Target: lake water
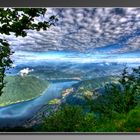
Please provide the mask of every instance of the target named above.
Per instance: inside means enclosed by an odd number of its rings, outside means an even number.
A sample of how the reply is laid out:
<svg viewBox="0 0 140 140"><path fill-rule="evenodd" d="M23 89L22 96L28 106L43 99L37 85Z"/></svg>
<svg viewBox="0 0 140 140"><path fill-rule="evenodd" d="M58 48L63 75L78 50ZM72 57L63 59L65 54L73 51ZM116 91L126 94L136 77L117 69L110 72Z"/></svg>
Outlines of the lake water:
<svg viewBox="0 0 140 140"><path fill-rule="evenodd" d="M42 95L35 99L28 101L26 101L18 103L13 104L8 106L0 107L0 127L14 127L26 121L26 120L31 118L36 112L38 112L41 107L45 104L51 100L55 98L61 98L61 94L63 90L70 87L74 84L78 82L79 81L70 81L66 82L61 82L51 83L48 88L44 91L43 95Z"/></svg>

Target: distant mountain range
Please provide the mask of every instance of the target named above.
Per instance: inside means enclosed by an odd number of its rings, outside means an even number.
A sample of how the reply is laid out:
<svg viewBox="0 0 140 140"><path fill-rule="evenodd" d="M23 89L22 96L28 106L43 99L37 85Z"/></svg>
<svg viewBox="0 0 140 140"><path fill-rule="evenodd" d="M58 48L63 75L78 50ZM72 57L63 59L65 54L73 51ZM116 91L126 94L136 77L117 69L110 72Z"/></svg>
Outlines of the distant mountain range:
<svg viewBox="0 0 140 140"><path fill-rule="evenodd" d="M96 77L120 75L125 66L124 64L112 63L105 63L107 62L99 63L81 63L63 62L32 62L34 63L30 63L22 64L18 65L11 69L7 70L7 74L17 75L19 72L21 70L28 67L29 68L35 70L28 75L30 75L37 76L41 78L49 80L49 79L54 78L72 78L76 77L82 79L91 79Z"/></svg>

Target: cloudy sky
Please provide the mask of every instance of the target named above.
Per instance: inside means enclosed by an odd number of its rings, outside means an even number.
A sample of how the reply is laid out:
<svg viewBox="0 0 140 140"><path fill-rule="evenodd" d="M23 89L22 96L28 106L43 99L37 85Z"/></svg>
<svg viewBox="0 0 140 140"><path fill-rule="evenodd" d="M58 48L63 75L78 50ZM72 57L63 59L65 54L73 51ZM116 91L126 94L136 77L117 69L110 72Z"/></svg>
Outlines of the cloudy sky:
<svg viewBox="0 0 140 140"><path fill-rule="evenodd" d="M28 36L24 38L20 37L17 38L13 36L7 37L10 42L11 46L15 51L15 57L25 58L30 59L36 57L36 59L47 59L53 57L55 59L61 57L69 58L74 57L78 58L80 57L85 58L104 59L109 61L113 60L122 61L134 61L138 62L140 59L140 8L48 8L48 11L45 17L46 19L50 15L57 15L59 20L55 26L50 28L46 31L39 31L41 32L33 31L29 31Z"/></svg>

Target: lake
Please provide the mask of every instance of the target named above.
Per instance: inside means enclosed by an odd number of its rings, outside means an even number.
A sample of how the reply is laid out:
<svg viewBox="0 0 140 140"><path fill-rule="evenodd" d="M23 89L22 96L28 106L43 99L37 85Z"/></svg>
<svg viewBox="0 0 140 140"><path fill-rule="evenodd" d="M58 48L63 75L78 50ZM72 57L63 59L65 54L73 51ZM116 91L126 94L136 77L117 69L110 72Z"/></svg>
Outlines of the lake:
<svg viewBox="0 0 140 140"><path fill-rule="evenodd" d="M51 100L57 98L61 98L62 91L66 89L67 88L71 87L74 84L79 82L77 81L68 81L66 82L54 82L50 83L49 87L44 91L42 95L36 98L31 100L18 103L17 103L10 105L2 107L0 107L0 126L1 128L8 127L14 127L19 125L23 123L27 120L29 119L39 111L42 106Z"/></svg>

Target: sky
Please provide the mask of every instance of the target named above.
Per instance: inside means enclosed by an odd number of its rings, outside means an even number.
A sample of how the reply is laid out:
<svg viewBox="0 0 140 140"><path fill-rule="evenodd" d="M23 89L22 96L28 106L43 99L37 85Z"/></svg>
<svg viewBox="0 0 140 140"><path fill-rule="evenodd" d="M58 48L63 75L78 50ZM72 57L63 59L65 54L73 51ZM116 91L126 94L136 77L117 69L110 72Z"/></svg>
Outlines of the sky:
<svg viewBox="0 0 140 140"><path fill-rule="evenodd" d="M16 52L12 57L18 61L19 57L21 60L33 60L33 58L37 58L34 60L49 59L65 59L65 60L73 58L73 61L80 60L80 58L86 61L105 61L112 62L110 61L125 62L140 62L140 8L47 8L47 12L44 18L40 17L39 21L40 20L48 19L49 15L57 15L59 20L56 25L51 27L46 31L39 31L41 32L33 31L28 31L28 36L24 38L20 37L17 38L13 36L6 36L10 43L12 49Z"/></svg>

